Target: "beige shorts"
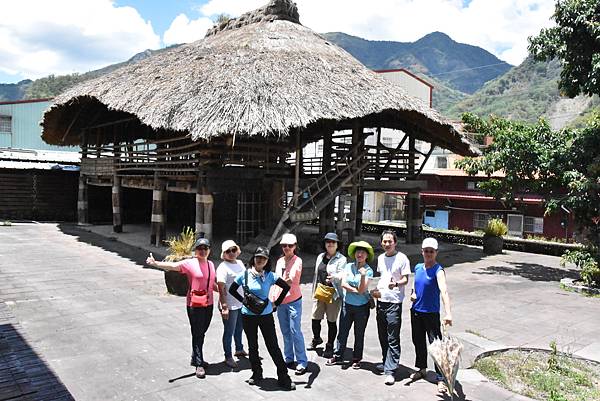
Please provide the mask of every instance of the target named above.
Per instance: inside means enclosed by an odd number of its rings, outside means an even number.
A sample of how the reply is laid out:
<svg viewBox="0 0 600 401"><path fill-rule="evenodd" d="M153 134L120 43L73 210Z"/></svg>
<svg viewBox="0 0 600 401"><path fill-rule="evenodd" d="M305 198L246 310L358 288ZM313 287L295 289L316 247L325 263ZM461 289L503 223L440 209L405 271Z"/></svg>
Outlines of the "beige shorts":
<svg viewBox="0 0 600 401"><path fill-rule="evenodd" d="M336 322L338 316L341 308L341 298L339 298L331 303L327 303L314 299L313 298L312 317L313 320L322 320L326 314L328 322Z"/></svg>

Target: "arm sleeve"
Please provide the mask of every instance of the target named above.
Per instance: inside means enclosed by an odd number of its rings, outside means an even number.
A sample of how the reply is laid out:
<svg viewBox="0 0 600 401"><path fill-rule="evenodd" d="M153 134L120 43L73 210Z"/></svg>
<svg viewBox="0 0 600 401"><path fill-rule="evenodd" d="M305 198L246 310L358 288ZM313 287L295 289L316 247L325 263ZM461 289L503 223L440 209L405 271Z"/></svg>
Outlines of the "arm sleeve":
<svg viewBox="0 0 600 401"><path fill-rule="evenodd" d="M297 257L294 263L294 264L290 270L290 276L289 276L292 281L292 285L296 286L295 287L300 285L300 280L302 272L302 259L299 257Z"/></svg>
<svg viewBox="0 0 600 401"><path fill-rule="evenodd" d="M283 301L290 289L290 287L283 279L279 278L278 277L274 284L282 288L282 290L278 297L274 302L275 306L279 306Z"/></svg>
<svg viewBox="0 0 600 401"><path fill-rule="evenodd" d="M239 294L238 289L240 286L241 285L237 282L238 280L236 279L230 286L229 291L230 295L231 295L240 302L244 303L243 302L244 300L242 296Z"/></svg>
<svg viewBox="0 0 600 401"><path fill-rule="evenodd" d="M189 268L189 259L187 260L185 260L179 263L180 273L183 274L188 274Z"/></svg>
<svg viewBox="0 0 600 401"><path fill-rule="evenodd" d="M409 259L405 256L404 258L403 265L401 269L401 274L407 276L411 274L410 263Z"/></svg>
<svg viewBox="0 0 600 401"><path fill-rule="evenodd" d="M226 275L227 277L226 267L224 264L224 262L223 262L217 267L216 272L216 281L219 283L226 283Z"/></svg>

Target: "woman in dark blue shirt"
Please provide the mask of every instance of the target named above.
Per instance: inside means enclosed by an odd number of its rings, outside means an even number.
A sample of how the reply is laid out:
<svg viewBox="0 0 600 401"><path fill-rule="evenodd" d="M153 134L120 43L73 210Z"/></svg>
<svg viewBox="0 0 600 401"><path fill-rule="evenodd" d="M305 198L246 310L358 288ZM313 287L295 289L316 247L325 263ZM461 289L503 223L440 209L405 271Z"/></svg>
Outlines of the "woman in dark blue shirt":
<svg viewBox="0 0 600 401"><path fill-rule="evenodd" d="M248 381L249 385L257 385L263 378L262 364L258 352L258 329L260 328L267 349L277 368L278 382L279 386L287 390L294 390L295 386L287 372L287 368L278 344L273 317L274 306L280 305L290 288L288 284L271 271L271 264L269 258L269 252L267 248L258 246L249 262L247 271L238 276L230 286L229 293L243 303L242 312L243 328L247 338L252 375ZM237 290L241 286L245 287L247 291L266 303L263 310L258 314L249 309L247 296L242 297ZM268 295L273 284L282 288L282 292L273 304L269 301Z"/></svg>
<svg viewBox="0 0 600 401"><path fill-rule="evenodd" d="M443 321L445 325L452 325L452 319L444 269L436 260L438 247L438 242L433 238L426 238L422 244L422 252L424 263L416 264L414 276L414 289L411 295L412 306L411 313L412 341L414 345L416 354L416 366L419 370L415 372L410 376L413 381L418 379L425 378L427 365L427 348L426 337L430 344L437 338L441 338L440 321L440 295L444 304L445 314ZM440 372L436 365L438 385L438 390L441 394L447 391Z"/></svg>

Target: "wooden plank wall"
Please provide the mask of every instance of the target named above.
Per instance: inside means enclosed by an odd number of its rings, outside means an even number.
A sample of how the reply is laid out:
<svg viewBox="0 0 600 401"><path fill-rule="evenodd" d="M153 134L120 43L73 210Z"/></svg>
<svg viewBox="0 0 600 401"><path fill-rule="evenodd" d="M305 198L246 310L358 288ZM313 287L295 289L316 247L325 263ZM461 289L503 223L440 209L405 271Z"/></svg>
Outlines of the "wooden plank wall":
<svg viewBox="0 0 600 401"><path fill-rule="evenodd" d="M76 221L78 172L35 170L23 170L1 169L0 174L0 219L9 220L63 221Z"/></svg>

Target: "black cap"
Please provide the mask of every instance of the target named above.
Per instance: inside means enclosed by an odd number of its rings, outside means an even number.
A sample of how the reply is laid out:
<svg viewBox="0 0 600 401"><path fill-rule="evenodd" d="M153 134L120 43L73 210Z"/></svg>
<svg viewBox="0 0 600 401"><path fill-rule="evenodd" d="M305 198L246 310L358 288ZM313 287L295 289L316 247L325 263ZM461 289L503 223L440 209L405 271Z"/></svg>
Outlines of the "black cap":
<svg viewBox="0 0 600 401"><path fill-rule="evenodd" d="M210 241L206 238L200 238L196 240L196 241L193 248L196 249L201 246L205 246L210 248Z"/></svg>
<svg viewBox="0 0 600 401"><path fill-rule="evenodd" d="M255 251L253 256L261 256L267 258L269 258L269 251L267 247L259 246L258 246Z"/></svg>

